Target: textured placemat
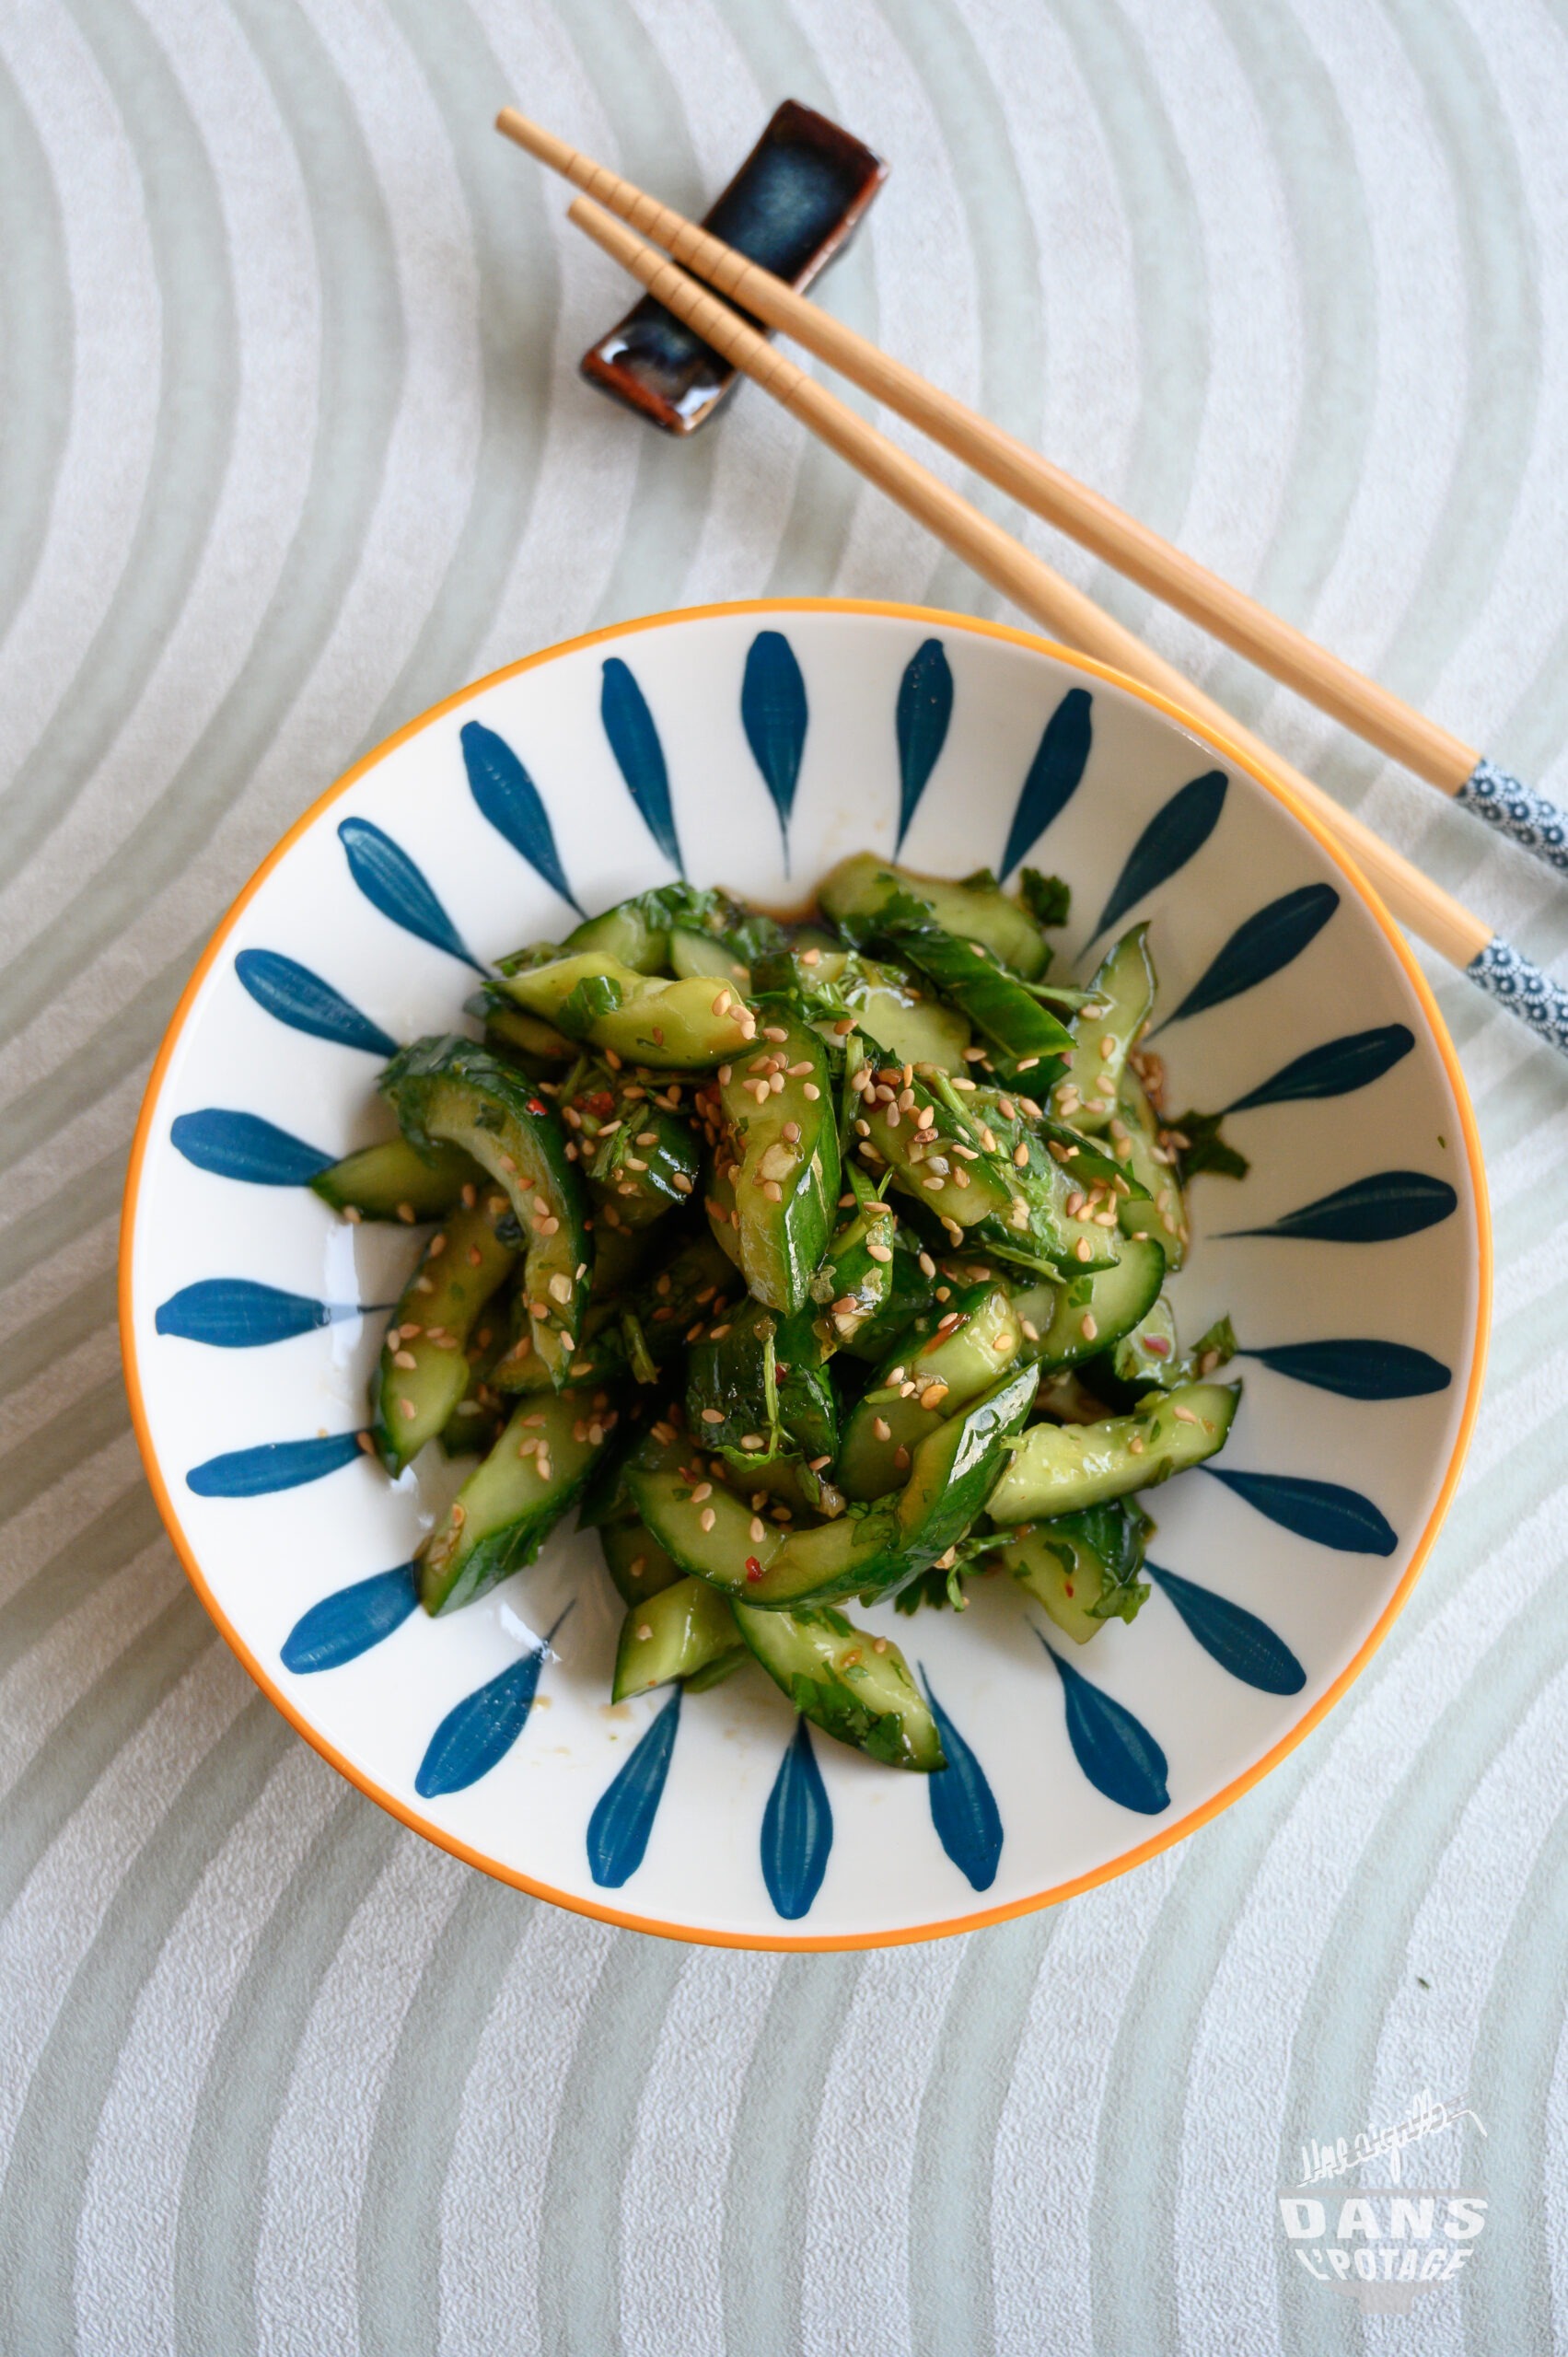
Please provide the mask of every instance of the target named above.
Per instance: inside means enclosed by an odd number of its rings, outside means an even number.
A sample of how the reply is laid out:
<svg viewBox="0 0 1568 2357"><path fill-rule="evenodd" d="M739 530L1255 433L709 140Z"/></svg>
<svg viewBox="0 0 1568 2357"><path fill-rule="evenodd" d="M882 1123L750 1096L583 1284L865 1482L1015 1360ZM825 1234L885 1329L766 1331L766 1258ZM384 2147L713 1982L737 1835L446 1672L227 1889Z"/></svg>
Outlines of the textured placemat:
<svg viewBox="0 0 1568 2357"><path fill-rule="evenodd" d="M1568 1074L1458 981L1434 977L1479 1102L1499 1227L1498 1316L1488 1399L1458 1508L1395 1637L1332 1719L1250 1798L1171 1855L1056 1912L927 1950L794 1960L681 1950L540 1908L435 1853L341 1784L253 1692L189 1593L137 1474L110 1323L118 1188L147 1063L203 934L276 834L361 749L458 683L550 639L642 610L764 591L889 595L993 610L970 579L754 397L685 447L645 433L576 381L575 356L623 304L624 285L560 223L560 195L487 128L508 98L695 212L787 92L849 123L895 164L867 232L826 285L843 313L1562 797L1568 708L1562 563L1568 422L1568 48L1561 6L1481 0L16 0L0 13L0 1164L4 1164L0 1819L0 2348L11 2353L611 2357L975 2357L975 2352L1541 2351L1568 2338L1564 1874L1568 1322L1554 1253L1568 1209ZM1492 2205L1461 2280L1374 2321L1293 2260L1275 2206L1307 2138L1350 2137L1429 2087L1481 2117L1406 2157L1408 2181L1482 2186ZM1547 877L1164 619L1152 634L1543 961L1568 946L1568 902Z"/></svg>

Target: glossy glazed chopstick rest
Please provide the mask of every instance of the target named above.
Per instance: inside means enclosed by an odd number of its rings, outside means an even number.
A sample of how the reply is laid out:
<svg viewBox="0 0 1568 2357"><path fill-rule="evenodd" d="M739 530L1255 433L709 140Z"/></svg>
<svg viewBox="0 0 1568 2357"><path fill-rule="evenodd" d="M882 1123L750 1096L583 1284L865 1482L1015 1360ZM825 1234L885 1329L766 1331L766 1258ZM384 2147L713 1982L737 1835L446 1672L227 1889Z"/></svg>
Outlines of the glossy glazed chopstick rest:
<svg viewBox="0 0 1568 2357"><path fill-rule="evenodd" d="M985 417L947 393L721 239L510 107L498 116L497 129L668 252L742 310L792 338L925 433L992 482L1438 790L1456 800L1559 872L1568 873L1568 819L1542 796L1503 772L1448 729L1360 672Z"/></svg>
<svg viewBox="0 0 1568 2357"><path fill-rule="evenodd" d="M1568 873L1568 816L1536 790L1482 757L1453 797L1519 846L1562 873Z"/></svg>

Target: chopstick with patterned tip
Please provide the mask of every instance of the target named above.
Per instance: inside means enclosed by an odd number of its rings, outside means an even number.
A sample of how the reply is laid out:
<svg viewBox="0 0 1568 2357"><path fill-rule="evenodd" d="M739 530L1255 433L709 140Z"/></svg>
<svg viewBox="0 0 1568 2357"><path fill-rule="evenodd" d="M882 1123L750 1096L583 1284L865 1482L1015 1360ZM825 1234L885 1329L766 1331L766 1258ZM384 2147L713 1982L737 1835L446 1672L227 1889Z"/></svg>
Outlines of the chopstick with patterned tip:
<svg viewBox="0 0 1568 2357"><path fill-rule="evenodd" d="M939 389L745 256L614 172L508 107L497 118L497 129L659 245L742 309L786 334L948 449L969 467L1350 729L1561 872L1568 873L1568 814L1385 688L1364 675L997 425Z"/></svg>
<svg viewBox="0 0 1568 2357"><path fill-rule="evenodd" d="M1562 1051L1568 1053L1568 991L1564 991L1412 865L1087 598L813 379L718 298L628 226L587 198L576 199L568 215L660 301L1036 621L1069 644L1142 681L1243 756L1284 783L1363 868L1398 919Z"/></svg>

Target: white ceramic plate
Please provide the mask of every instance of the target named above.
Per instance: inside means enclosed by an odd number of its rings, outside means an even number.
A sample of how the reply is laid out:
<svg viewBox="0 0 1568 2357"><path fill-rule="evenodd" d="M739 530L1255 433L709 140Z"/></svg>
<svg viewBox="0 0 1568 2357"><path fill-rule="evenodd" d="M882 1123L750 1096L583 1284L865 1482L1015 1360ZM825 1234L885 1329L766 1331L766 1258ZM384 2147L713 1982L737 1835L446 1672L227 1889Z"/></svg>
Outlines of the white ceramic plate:
<svg viewBox="0 0 1568 2357"><path fill-rule="evenodd" d="M1233 1799L1317 1719L1364 1662L1408 1592L1453 1489L1479 1387L1489 1275L1481 1166L1457 1064L1429 994L1388 917L1311 824L1237 761L1137 690L1020 633L919 610L807 601L679 612L550 650L459 695L375 752L303 818L234 905L179 1009L153 1074L133 1157L123 1260L123 1341L140 1443L160 1508L208 1609L263 1689L347 1777L427 1837L503 1877L583 1911L692 1939L789 1946L876 1944L969 1927L1062 1897L1146 1856ZM1176 1297L1189 1336L1228 1308L1243 1347L1244 1401L1217 1475L1191 1474L1155 1498L1156 1588L1139 1618L1074 1647L999 1578L977 1584L970 1611L861 1616L897 1636L940 1703L951 1767L934 1780L895 1772L801 1731L782 1696L751 1670L708 1693L608 1704L619 1608L591 1534L558 1533L536 1565L447 1620L414 1610L407 1563L454 1482L434 1448L396 1487L355 1446L382 1319L418 1249L406 1228L341 1224L302 1183L319 1164L390 1130L375 1086L389 1043L457 1027L478 964L672 874L787 904L848 851L894 847L934 873L1040 864L1073 883L1072 957L1113 922L1150 917L1173 1109L1233 1108L1225 1134L1251 1159L1249 1176L1195 1184L1195 1246Z"/></svg>

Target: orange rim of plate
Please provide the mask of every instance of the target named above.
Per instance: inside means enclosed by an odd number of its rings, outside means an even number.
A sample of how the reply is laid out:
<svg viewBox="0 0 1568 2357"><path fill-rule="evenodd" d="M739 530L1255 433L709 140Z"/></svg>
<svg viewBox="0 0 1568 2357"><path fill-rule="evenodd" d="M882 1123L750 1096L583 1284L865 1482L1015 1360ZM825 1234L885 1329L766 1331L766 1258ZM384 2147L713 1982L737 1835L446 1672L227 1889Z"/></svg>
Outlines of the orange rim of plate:
<svg viewBox="0 0 1568 2357"><path fill-rule="evenodd" d="M1478 1129L1457 1054L1429 985L1390 913L1350 856L1287 787L1219 734L1198 723L1176 702L1101 662L1024 629L902 602L804 598L732 601L675 610L605 627L539 651L464 687L405 725L350 768L296 820L242 888L215 932L181 995L153 1065L132 1146L123 1200L118 1287L124 1372L135 1437L154 1500L192 1585L217 1628L256 1684L305 1740L352 1784L404 1825L471 1866L541 1899L615 1926L695 1945L781 1951L838 1951L912 1944L987 1927L1053 1905L1113 1879L1188 1837L1249 1791L1316 1727L1365 1667L1406 1604L1451 1504L1472 1434L1484 1377L1493 1283L1489 1202ZM1469 1381L1449 1461L1433 1509L1403 1574L1376 1624L1342 1671L1285 1735L1248 1769L1185 1817L1086 1874L1022 1898L923 1925L853 1933L795 1936L703 1930L633 1913L551 1887L470 1847L368 1779L306 1719L233 1628L214 1596L178 1516L151 1440L135 1349L132 1269L134 1226L145 1154L166 1073L203 984L245 909L271 873L331 806L391 751L495 684L594 644L689 621L761 613L851 613L927 622L1041 652L1132 695L1211 745L1282 804L1347 877L1385 935L1421 1004L1455 1095L1471 1181L1478 1245L1477 1321Z"/></svg>

